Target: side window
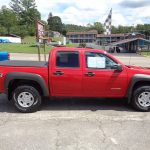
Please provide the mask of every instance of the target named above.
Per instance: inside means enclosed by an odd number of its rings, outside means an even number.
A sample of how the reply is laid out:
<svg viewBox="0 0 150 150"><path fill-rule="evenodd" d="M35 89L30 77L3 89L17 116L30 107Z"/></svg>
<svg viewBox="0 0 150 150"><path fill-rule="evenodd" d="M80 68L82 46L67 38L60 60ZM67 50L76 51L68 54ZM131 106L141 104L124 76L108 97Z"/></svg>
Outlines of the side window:
<svg viewBox="0 0 150 150"><path fill-rule="evenodd" d="M99 53L91 52L86 52L85 54L86 58L85 56L86 60L86 66L87 68L100 69L111 69L112 66L118 64L115 62L110 58L105 55Z"/></svg>
<svg viewBox="0 0 150 150"><path fill-rule="evenodd" d="M73 51L67 52L69 51L58 51L56 54L56 67L73 67L74 68L79 67L79 52Z"/></svg>

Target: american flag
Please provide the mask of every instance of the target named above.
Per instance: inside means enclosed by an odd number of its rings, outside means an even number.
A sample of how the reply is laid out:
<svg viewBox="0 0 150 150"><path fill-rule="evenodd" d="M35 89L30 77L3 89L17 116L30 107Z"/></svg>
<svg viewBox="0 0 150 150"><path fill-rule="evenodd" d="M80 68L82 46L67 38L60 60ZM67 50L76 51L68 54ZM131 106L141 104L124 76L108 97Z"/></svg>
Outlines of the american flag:
<svg viewBox="0 0 150 150"><path fill-rule="evenodd" d="M112 9L111 9L107 18L104 24L104 28L105 30L104 34L106 35L110 35L111 33L111 26L112 22L111 24L112 20Z"/></svg>

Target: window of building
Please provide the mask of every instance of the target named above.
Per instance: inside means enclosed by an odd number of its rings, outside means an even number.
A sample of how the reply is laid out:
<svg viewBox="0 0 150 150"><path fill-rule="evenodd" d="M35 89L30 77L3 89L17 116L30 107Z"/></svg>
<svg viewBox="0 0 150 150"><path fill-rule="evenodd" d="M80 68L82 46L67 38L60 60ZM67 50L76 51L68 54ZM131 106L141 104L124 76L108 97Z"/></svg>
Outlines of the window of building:
<svg viewBox="0 0 150 150"><path fill-rule="evenodd" d="M56 66L59 67L79 67L79 53L76 51L66 52L68 51L59 51L58 53L57 51L56 58Z"/></svg>

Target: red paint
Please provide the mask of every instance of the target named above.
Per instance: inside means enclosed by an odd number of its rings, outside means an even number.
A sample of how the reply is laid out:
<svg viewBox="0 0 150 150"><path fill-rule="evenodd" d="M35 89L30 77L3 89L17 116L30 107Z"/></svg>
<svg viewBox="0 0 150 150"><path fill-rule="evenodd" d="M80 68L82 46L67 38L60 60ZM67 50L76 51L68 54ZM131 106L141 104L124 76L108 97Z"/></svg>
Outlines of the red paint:
<svg viewBox="0 0 150 150"><path fill-rule="evenodd" d="M73 96L82 97L124 97L126 93L129 83L132 77L136 74L146 74L150 75L150 70L139 67L135 67L131 66L130 68L124 65L111 55L101 50L97 50L85 48L74 48L58 47L52 49L49 56L49 63L48 68L28 67L12 67L0 66L0 73L3 73L3 77L0 78L0 93L4 93L4 80L7 73L12 72L24 72L36 74L40 75L45 81L47 86L49 87L49 90L50 96L60 96L75 97ZM109 57L113 60L119 64L121 64L123 69L120 73L114 70L108 69L90 69L86 68L85 61L85 52L95 52L103 54ZM78 68L57 68L56 65L56 52L58 51L78 51L79 53L80 67ZM91 72L95 73L95 76L91 77L87 77L84 73ZM52 73L57 72L55 71L61 71L65 73L61 76L57 76Z"/></svg>

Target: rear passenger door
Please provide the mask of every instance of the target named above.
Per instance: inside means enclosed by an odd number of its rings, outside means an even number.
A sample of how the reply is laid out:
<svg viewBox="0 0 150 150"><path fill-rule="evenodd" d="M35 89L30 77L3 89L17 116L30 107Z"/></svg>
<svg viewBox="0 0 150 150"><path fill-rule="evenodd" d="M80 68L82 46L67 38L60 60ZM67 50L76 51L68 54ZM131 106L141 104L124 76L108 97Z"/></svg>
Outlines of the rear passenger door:
<svg viewBox="0 0 150 150"><path fill-rule="evenodd" d="M56 51L54 52L55 57L52 58L55 58L54 65L52 65L51 72L51 77L52 93L53 96L81 96L82 91L82 70L80 58L79 51L64 51L60 50L62 51Z"/></svg>

